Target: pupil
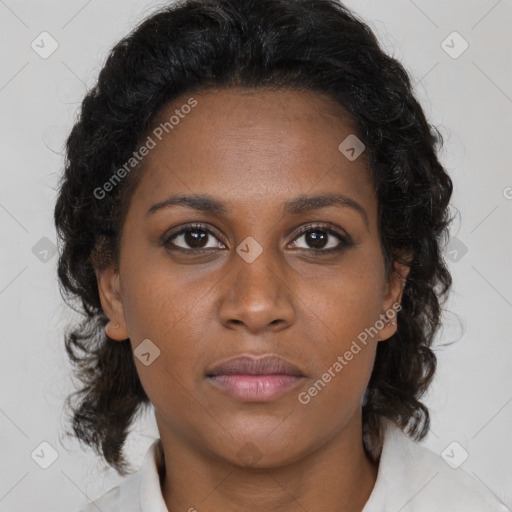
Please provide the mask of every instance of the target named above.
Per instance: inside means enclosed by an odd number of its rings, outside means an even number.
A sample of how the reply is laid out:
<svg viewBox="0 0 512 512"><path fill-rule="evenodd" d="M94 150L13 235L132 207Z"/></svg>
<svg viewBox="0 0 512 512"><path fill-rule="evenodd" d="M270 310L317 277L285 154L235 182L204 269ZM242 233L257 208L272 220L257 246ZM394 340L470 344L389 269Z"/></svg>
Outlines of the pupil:
<svg viewBox="0 0 512 512"><path fill-rule="evenodd" d="M187 231L185 234L185 240L188 245L192 247L203 247L207 239L208 235L205 231ZM306 233L306 240L309 245L315 248L320 248L324 247L326 240L326 234L321 231L313 231Z"/></svg>
<svg viewBox="0 0 512 512"><path fill-rule="evenodd" d="M321 248L325 245L326 237L325 233L323 232L312 231L305 235L307 236L306 240L309 245L315 248Z"/></svg>
<svg viewBox="0 0 512 512"><path fill-rule="evenodd" d="M185 241L189 246L194 247L203 247L208 236L206 232L202 231L186 231L185 234Z"/></svg>

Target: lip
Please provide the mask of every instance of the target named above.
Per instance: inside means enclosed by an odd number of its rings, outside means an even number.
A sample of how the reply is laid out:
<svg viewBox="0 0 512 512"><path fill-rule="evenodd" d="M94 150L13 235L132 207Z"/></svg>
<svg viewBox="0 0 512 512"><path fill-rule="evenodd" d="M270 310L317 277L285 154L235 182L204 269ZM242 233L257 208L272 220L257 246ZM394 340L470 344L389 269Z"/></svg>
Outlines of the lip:
<svg viewBox="0 0 512 512"><path fill-rule="evenodd" d="M243 355L231 358L215 365L206 371L207 376L230 375L277 375L300 376L305 376L299 368L287 360L275 355L269 354L257 357L250 355Z"/></svg>
<svg viewBox="0 0 512 512"><path fill-rule="evenodd" d="M229 359L214 366L206 372L206 378L212 385L238 399L247 402L263 402L277 398L298 385L305 377L301 370L290 362L278 356L268 355L257 357L245 355Z"/></svg>

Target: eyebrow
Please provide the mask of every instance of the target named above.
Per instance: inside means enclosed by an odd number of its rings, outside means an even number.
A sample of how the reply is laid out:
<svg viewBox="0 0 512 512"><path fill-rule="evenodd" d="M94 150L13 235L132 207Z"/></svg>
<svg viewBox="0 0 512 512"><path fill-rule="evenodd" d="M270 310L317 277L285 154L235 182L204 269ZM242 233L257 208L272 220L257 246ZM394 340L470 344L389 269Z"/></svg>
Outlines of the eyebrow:
<svg viewBox="0 0 512 512"><path fill-rule="evenodd" d="M332 206L343 208L351 208L359 213L363 218L367 227L369 222L367 214L363 207L356 201L342 194L332 193L323 193L316 195L303 195L289 200L285 202L284 209L284 214L295 215L300 214L314 210ZM154 213L162 209L178 205L185 206L199 211L216 215L227 215L231 210L221 201L209 195L183 195L180 194L171 196L166 199L151 206L147 212L146 216Z"/></svg>

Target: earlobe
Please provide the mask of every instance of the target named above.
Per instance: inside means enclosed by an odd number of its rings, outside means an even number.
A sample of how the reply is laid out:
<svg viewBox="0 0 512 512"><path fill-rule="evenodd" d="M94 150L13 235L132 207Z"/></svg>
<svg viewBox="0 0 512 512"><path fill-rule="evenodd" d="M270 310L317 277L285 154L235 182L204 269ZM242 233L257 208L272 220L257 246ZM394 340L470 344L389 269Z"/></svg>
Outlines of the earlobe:
<svg viewBox="0 0 512 512"><path fill-rule="evenodd" d="M395 261L393 265L393 271L387 285L383 303L384 309L381 315L381 319L384 318L383 322L384 324L383 328L379 330L378 340L383 341L389 339L398 330L398 312L402 308L401 303L403 292L410 269L406 264ZM410 258L406 261L410 262Z"/></svg>
<svg viewBox="0 0 512 512"><path fill-rule="evenodd" d="M113 268L108 268L101 271L96 271L96 275L100 299L103 310L109 321L105 327L105 332L109 338L119 341L129 338L126 325L125 313L120 290L119 274L117 270Z"/></svg>

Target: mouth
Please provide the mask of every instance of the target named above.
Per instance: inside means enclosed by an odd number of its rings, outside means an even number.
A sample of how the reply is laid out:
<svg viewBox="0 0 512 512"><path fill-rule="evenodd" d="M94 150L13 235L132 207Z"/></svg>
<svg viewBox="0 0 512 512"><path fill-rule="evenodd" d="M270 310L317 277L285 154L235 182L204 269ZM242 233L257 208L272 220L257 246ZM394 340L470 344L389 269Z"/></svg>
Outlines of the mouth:
<svg viewBox="0 0 512 512"><path fill-rule="evenodd" d="M270 355L259 357L245 355L230 359L215 366L206 372L206 378L217 389L245 402L265 402L276 398L293 389L301 383L305 376L300 369L288 361L278 356Z"/></svg>

